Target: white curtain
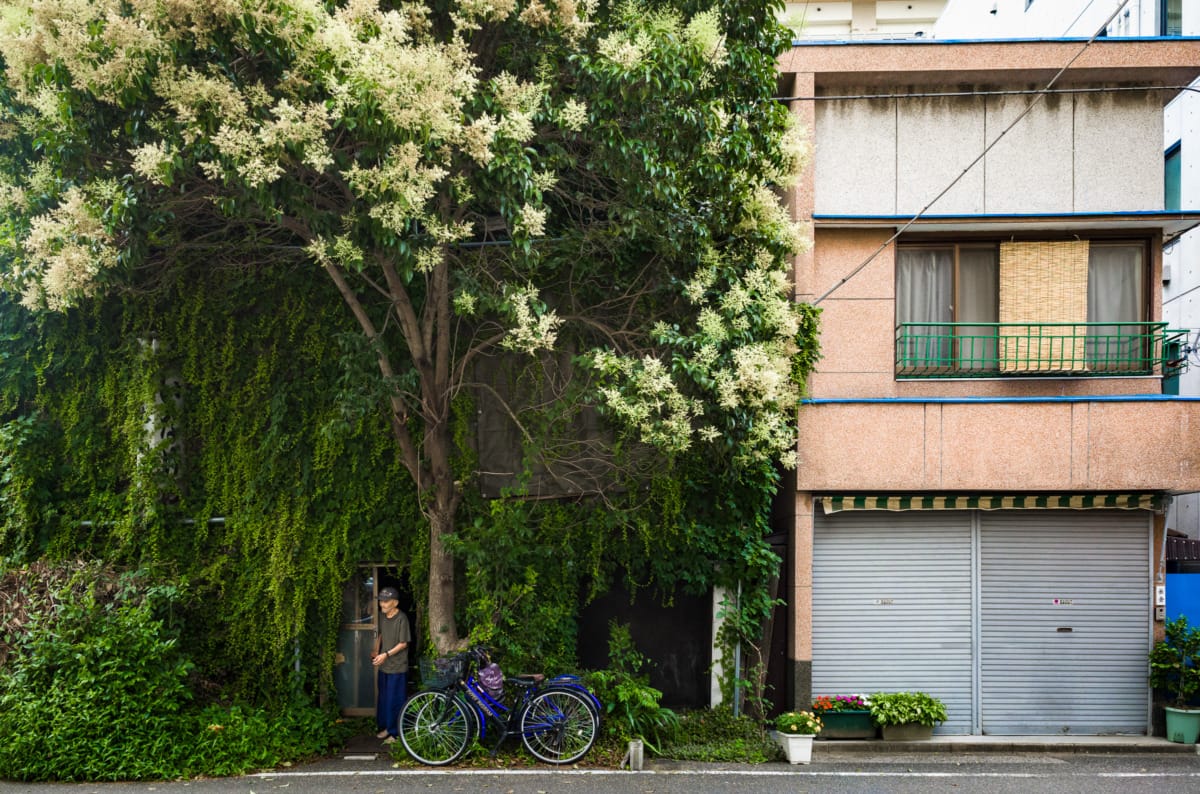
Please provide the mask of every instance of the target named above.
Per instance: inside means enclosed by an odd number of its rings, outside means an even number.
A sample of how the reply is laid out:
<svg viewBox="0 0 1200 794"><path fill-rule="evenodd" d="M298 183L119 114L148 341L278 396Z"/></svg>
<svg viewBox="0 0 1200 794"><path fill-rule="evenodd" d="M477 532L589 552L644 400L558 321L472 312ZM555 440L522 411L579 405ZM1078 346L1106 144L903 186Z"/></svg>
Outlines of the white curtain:
<svg viewBox="0 0 1200 794"><path fill-rule="evenodd" d="M998 297L999 267L997 247L964 247L960 249L958 277L956 323L997 323L999 314ZM996 341L997 327L993 325L963 325L958 327L958 361L961 369L998 369Z"/></svg>
<svg viewBox="0 0 1200 794"><path fill-rule="evenodd" d="M897 254L896 302L898 323L947 323L953 321L953 248L900 248ZM945 327L915 325L904 329L906 335L900 353L906 364L925 367L932 366L947 366L951 364L952 337L951 328Z"/></svg>
<svg viewBox="0 0 1200 794"><path fill-rule="evenodd" d="M1096 368L1139 369L1146 367L1147 347L1144 326L1129 324L1143 322L1146 316L1145 297L1145 250L1143 245L1094 243L1089 248L1088 287L1088 322L1104 324L1088 327L1087 356L1090 366Z"/></svg>

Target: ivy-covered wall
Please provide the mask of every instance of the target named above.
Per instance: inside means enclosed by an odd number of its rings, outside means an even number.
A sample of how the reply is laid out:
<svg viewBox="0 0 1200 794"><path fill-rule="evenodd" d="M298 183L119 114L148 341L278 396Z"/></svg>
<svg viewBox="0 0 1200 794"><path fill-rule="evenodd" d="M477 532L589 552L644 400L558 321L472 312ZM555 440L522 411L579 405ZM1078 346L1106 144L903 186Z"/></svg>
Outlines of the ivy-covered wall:
<svg viewBox="0 0 1200 794"><path fill-rule="evenodd" d="M0 552L10 564L83 556L168 570L188 595L187 641L206 680L225 692L261 700L284 696L298 683L312 694L329 685L344 583L359 561L391 561L402 566L414 593L424 593L429 530L419 514L410 478L398 463L377 387L361 359L369 355L337 298L302 270L242 271L196 265L144 293L99 299L67 312L33 314L6 301L0 307ZM484 499L472 488L454 545L460 563L461 616L475 639L497 646L512 664L563 668L575 663L577 618L583 605L620 575L626 588L668 601L676 590L703 594L716 582L746 582L741 628L751 632L771 611L764 585L778 562L764 541L770 497L778 481L772 470L715 472L704 460L682 456L664 461L655 477L599 502L585 498L556 500ZM475 405L464 395L455 405L460 477L474 478Z"/></svg>
<svg viewBox="0 0 1200 794"><path fill-rule="evenodd" d="M163 563L190 585L195 641L207 651L208 673L249 693L277 689L301 639L306 671L327 668L345 579L358 559L414 559L426 534L417 514L409 478L397 463L388 429L348 374L357 370L345 363L362 352L343 342L344 307L297 271L260 275L197 267L184 270L176 283L158 285L154 294L100 300L63 314L34 315L7 302L0 307L2 409L0 431L0 551L15 564L37 558L65 559L80 554L114 561ZM256 294L251 310L230 311L231 296Z"/></svg>

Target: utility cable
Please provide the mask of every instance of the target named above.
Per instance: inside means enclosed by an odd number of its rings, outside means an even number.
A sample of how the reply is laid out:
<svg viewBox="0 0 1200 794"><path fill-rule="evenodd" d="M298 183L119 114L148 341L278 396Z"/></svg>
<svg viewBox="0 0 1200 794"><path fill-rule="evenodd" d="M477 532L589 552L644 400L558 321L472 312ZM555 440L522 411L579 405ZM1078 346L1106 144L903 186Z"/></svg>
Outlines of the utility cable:
<svg viewBox="0 0 1200 794"><path fill-rule="evenodd" d="M947 193L976 165L986 156L997 143L1042 101L1060 78L1095 41L1117 15L1124 6L1123 2L1078 51L1052 78L1043 90L1038 93L1018 116L956 177L941 191L866 259L838 282L810 304L816 306L865 268L881 253L909 228L914 224L939 200Z"/></svg>
<svg viewBox="0 0 1200 794"><path fill-rule="evenodd" d="M1090 0L1073 21L1069 24L1063 34L1063 37L1066 37L1074 26L1094 4L1095 0ZM1122 0L1120 7L1117 9L1117 13L1128 5L1128 0ZM1104 24L1106 28L1108 23Z"/></svg>

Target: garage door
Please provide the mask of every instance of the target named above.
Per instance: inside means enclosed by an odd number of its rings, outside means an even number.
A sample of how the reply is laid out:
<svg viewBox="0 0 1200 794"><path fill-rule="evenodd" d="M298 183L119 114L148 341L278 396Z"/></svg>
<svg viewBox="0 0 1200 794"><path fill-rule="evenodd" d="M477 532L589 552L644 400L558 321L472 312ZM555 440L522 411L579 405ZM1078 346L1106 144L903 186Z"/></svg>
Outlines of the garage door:
<svg viewBox="0 0 1200 794"><path fill-rule="evenodd" d="M1017 511L980 514L981 615L981 723L984 734L1033 735L1144 733L1147 722L1146 656L1149 643L1149 522L1144 511L1116 512Z"/></svg>
<svg viewBox="0 0 1200 794"><path fill-rule="evenodd" d="M907 690L927 691L946 702L950 720L937 729L942 734L968 734L972 725L972 533L970 511L883 513L857 511L816 516L813 550L813 693L818 695Z"/></svg>

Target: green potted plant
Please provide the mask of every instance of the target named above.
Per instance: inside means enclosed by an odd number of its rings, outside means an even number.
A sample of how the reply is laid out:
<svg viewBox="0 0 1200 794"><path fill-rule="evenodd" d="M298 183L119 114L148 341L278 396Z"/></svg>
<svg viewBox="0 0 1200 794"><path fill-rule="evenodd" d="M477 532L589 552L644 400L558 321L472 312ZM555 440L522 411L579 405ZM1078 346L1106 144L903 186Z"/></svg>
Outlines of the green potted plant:
<svg viewBox="0 0 1200 794"><path fill-rule="evenodd" d="M820 739L871 739L875 737L877 729L871 717L870 700L866 695L852 694L850 695L824 695L816 697L812 705L812 711L821 719L823 726Z"/></svg>
<svg viewBox="0 0 1200 794"><path fill-rule="evenodd" d="M1169 703L1165 706L1167 739L1174 742L1195 744L1200 734L1200 708L1192 707L1191 702L1200 690L1200 627L1189 627L1186 617L1181 616L1166 623L1164 639L1155 644L1149 655L1150 685L1155 689L1168 692Z"/></svg>
<svg viewBox="0 0 1200 794"><path fill-rule="evenodd" d="M871 715L875 724L881 726L883 739L897 741L931 739L933 727L947 720L947 713L944 703L935 697L923 692L903 692L875 693L870 696Z"/></svg>
<svg viewBox="0 0 1200 794"><path fill-rule="evenodd" d="M808 764L811 760L813 738L822 730L822 721L812 712L792 712L780 713L775 719L774 723L776 731L775 737L782 747L790 764Z"/></svg>

